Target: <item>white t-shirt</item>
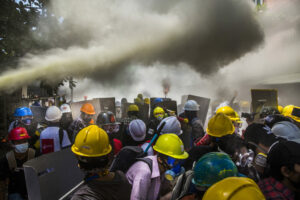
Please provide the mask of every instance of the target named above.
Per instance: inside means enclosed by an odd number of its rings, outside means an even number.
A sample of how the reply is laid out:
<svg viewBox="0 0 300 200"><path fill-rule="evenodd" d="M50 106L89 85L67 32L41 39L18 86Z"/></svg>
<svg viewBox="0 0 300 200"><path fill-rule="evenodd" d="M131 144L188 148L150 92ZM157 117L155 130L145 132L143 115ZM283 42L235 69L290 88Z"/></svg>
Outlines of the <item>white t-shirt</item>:
<svg viewBox="0 0 300 200"><path fill-rule="evenodd" d="M71 143L65 130L63 130L63 138L60 146L59 127L48 127L42 131L40 136L41 152L44 154L59 151L61 150L61 148L71 145Z"/></svg>

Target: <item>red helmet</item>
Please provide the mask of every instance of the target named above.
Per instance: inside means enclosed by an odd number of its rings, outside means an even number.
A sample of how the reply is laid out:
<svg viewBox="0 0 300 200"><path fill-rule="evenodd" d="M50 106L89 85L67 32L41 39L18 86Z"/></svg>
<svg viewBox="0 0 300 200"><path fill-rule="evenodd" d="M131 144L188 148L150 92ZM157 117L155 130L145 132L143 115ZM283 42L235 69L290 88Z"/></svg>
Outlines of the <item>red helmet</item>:
<svg viewBox="0 0 300 200"><path fill-rule="evenodd" d="M9 133L8 140L17 140L28 139L31 137L28 134L26 129L22 127L17 127L15 128Z"/></svg>

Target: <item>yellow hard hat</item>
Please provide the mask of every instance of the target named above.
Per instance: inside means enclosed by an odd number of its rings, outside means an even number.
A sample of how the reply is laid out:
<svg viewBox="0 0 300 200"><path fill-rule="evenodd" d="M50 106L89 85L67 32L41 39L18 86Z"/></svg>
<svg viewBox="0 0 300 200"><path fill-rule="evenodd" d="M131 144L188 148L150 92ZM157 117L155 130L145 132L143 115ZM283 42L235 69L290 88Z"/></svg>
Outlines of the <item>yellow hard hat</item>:
<svg viewBox="0 0 300 200"><path fill-rule="evenodd" d="M153 114L155 116L159 114L162 114L164 117L165 112L164 109L158 106L154 109Z"/></svg>
<svg viewBox="0 0 300 200"><path fill-rule="evenodd" d="M283 106L279 105L278 106L278 110L280 114L282 114L283 108Z"/></svg>
<svg viewBox="0 0 300 200"><path fill-rule="evenodd" d="M228 177L216 183L209 188L205 193L203 197L203 200L216 200L214 199L223 200L265 200L265 198L261 191L257 185L252 179L244 177Z"/></svg>
<svg viewBox="0 0 300 200"><path fill-rule="evenodd" d="M128 107L128 111L137 111L138 113L139 109L139 108L136 104L132 104Z"/></svg>
<svg viewBox="0 0 300 200"><path fill-rule="evenodd" d="M219 108L218 108L216 112L216 114L221 113L222 113L229 117L231 119L229 120L235 121L239 121L240 119L237 113L234 109L229 106L224 106Z"/></svg>
<svg viewBox="0 0 300 200"><path fill-rule="evenodd" d="M294 109L296 109L300 111L300 107L297 107L293 105L290 105L286 106L283 108L282 115L289 117L298 122L300 122L300 116L295 116L294 111Z"/></svg>
<svg viewBox="0 0 300 200"><path fill-rule="evenodd" d="M177 159L184 159L188 158L189 154L188 153L184 151L184 147L183 143L179 137L175 134L164 134L160 136L159 137L153 147L154 150L160 153L171 157Z"/></svg>
<svg viewBox="0 0 300 200"><path fill-rule="evenodd" d="M150 103L150 99L149 98L145 98L144 101L144 103L149 105Z"/></svg>
<svg viewBox="0 0 300 200"><path fill-rule="evenodd" d="M71 148L73 153L79 156L92 157L98 157L106 155L110 153L112 149L112 148L109 142L109 138L106 132L102 129L95 125L91 125L81 130L77 135L75 139L75 142Z"/></svg>
<svg viewBox="0 0 300 200"><path fill-rule="evenodd" d="M231 120L226 115L222 113L219 113L215 115L209 120L207 129L206 130L207 134L211 136L218 137L222 137L231 134L233 134L235 130L235 128Z"/></svg>

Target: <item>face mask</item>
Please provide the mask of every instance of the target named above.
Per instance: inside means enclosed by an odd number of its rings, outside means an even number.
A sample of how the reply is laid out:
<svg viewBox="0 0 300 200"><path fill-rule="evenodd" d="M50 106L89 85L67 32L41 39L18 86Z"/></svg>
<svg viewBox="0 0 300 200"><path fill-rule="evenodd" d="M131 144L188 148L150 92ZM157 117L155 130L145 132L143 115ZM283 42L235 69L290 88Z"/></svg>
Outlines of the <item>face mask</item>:
<svg viewBox="0 0 300 200"><path fill-rule="evenodd" d="M255 164L261 167L266 167L267 165L267 155L263 153L258 153L255 158L254 160Z"/></svg>
<svg viewBox="0 0 300 200"><path fill-rule="evenodd" d="M156 114L155 116L157 120L161 121L163 118L163 114Z"/></svg>
<svg viewBox="0 0 300 200"><path fill-rule="evenodd" d="M235 164L240 167L244 167L248 166L252 163L254 156L254 152L251 150L247 151L249 152L243 154L239 153L237 157L237 160Z"/></svg>
<svg viewBox="0 0 300 200"><path fill-rule="evenodd" d="M167 164L172 167L171 169L166 171L165 173L165 177L167 180L172 181L178 176L185 172L185 169L182 167L180 162L179 161L176 165L175 163L176 159L169 157L168 156Z"/></svg>
<svg viewBox="0 0 300 200"><path fill-rule="evenodd" d="M28 143L24 143L22 144L14 145L15 149L15 152L18 153L25 153L28 149Z"/></svg>
<svg viewBox="0 0 300 200"><path fill-rule="evenodd" d="M31 125L32 121L32 119L30 118L26 118L21 120L23 124L27 125Z"/></svg>
<svg viewBox="0 0 300 200"><path fill-rule="evenodd" d="M84 122L89 123L92 119L92 117L87 117L83 119Z"/></svg>

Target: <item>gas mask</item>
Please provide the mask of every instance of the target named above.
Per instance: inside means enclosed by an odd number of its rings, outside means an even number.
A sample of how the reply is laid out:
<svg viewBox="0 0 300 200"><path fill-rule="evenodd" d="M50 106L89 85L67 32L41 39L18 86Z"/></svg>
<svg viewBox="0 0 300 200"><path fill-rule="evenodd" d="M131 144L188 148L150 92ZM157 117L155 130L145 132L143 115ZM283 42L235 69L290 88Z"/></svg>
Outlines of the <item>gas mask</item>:
<svg viewBox="0 0 300 200"><path fill-rule="evenodd" d="M155 115L155 118L159 121L161 121L163 119L164 115L165 114L159 113Z"/></svg>
<svg viewBox="0 0 300 200"><path fill-rule="evenodd" d="M258 153L255 158L254 161L255 164L261 167L266 167L267 165L267 155L263 153Z"/></svg>
<svg viewBox="0 0 300 200"><path fill-rule="evenodd" d="M15 151L17 153L25 153L28 149L28 142L25 143L14 145Z"/></svg>
<svg viewBox="0 0 300 200"><path fill-rule="evenodd" d="M32 122L32 118L23 118L25 119L21 119L21 121L24 125L29 126L30 126Z"/></svg>
<svg viewBox="0 0 300 200"><path fill-rule="evenodd" d="M166 171L165 174L165 178L170 181L172 181L178 176L185 172L185 169L181 166L181 162L171 157L168 157L167 164L168 166L172 167L171 169ZM177 161L179 162L176 162Z"/></svg>
<svg viewBox="0 0 300 200"><path fill-rule="evenodd" d="M247 167L251 165L253 161L254 157L254 152L250 149L248 152L243 154L239 153L238 156L237 160L235 164L240 167Z"/></svg>

